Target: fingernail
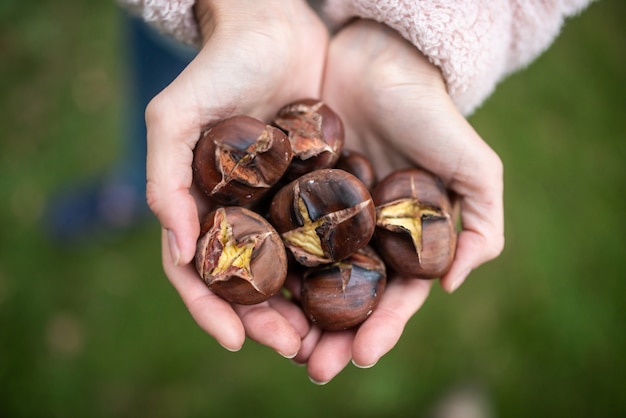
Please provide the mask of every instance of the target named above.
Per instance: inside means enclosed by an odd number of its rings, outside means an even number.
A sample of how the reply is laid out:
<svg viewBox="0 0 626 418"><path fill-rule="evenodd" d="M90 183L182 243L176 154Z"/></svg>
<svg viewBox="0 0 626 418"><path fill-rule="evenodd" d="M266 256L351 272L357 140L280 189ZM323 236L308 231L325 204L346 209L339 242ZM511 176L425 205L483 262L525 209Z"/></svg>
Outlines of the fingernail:
<svg viewBox="0 0 626 418"><path fill-rule="evenodd" d="M278 354L287 359L292 359L296 357L298 353L297 352L293 354L287 355L289 354L284 354L278 351L277 352Z"/></svg>
<svg viewBox="0 0 626 418"><path fill-rule="evenodd" d="M320 386L326 385L329 381L317 381L313 379L313 378L309 376L309 380L314 384Z"/></svg>
<svg viewBox="0 0 626 418"><path fill-rule="evenodd" d="M469 268L465 270L452 282L450 292L451 293L455 292L462 284L470 273L471 273L471 268Z"/></svg>
<svg viewBox="0 0 626 418"><path fill-rule="evenodd" d="M353 358L352 363L353 365L358 368L363 369L367 369L371 368L377 364L377 361L374 362L370 364L364 365L356 363Z"/></svg>
<svg viewBox="0 0 626 418"><path fill-rule="evenodd" d="M230 352L238 352L241 348L242 347L232 348L228 347L218 342L223 348Z"/></svg>
<svg viewBox="0 0 626 418"><path fill-rule="evenodd" d="M178 266L180 258L180 252L175 235L174 234L171 230L167 230L168 242L170 254L173 262L175 266Z"/></svg>
<svg viewBox="0 0 626 418"><path fill-rule="evenodd" d="M306 366L306 363L296 361L292 359L291 358L291 363L296 366L298 367L302 367Z"/></svg>

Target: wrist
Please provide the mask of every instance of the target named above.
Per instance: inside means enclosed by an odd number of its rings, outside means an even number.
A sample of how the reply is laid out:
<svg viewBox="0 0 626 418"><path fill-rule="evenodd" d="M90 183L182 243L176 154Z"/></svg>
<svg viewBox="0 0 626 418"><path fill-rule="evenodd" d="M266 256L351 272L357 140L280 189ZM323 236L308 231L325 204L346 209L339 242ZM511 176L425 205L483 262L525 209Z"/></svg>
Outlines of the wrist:
<svg viewBox="0 0 626 418"><path fill-rule="evenodd" d="M210 0L196 0L194 6L193 11L196 19L203 44L211 35L215 29L215 21L216 13L214 7L214 1Z"/></svg>
<svg viewBox="0 0 626 418"><path fill-rule="evenodd" d="M267 0L263 1L253 0L196 0L194 11L204 42L210 37L218 27L235 31L239 30L244 31L263 29L280 24L291 24L301 18L300 0Z"/></svg>
<svg viewBox="0 0 626 418"><path fill-rule="evenodd" d="M433 89L446 91L446 83L440 68L436 65L414 45L402 36L399 32L385 24L371 20L358 18L352 21L341 29L339 35L348 39L347 48L359 51L357 55L360 59L362 68L372 70L365 73L370 79L364 77L364 82L378 84L382 81L397 82L404 81L408 83L418 81L422 87L429 87Z"/></svg>

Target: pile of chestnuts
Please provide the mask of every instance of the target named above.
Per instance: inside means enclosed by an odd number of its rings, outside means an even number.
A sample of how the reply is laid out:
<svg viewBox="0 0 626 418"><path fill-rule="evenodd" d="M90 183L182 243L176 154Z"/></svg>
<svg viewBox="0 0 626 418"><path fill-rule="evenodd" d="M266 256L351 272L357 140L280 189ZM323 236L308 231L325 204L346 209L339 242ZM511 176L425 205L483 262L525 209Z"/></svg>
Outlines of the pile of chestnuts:
<svg viewBox="0 0 626 418"><path fill-rule="evenodd" d="M329 331L348 329L362 323L375 309L385 289L389 269L402 275L425 279L440 277L449 269L456 248L456 228L449 196L441 181L431 173L416 168L396 171L377 183L371 163L358 152L344 149L344 128L340 117L327 105L319 100L303 99L280 108L270 124L248 116L238 115L220 121L203 132L194 150L193 169L194 183L207 198L212 211L203 219L195 257L197 272L212 291L233 304L256 304L267 300L283 289L287 274L293 270L301 279L300 294L293 296L311 322Z"/></svg>

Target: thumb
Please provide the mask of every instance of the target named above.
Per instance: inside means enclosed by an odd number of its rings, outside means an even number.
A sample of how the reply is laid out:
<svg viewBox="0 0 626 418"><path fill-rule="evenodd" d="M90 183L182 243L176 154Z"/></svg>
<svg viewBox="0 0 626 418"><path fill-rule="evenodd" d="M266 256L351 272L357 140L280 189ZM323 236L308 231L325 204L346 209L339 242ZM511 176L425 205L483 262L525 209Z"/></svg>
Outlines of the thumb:
<svg viewBox="0 0 626 418"><path fill-rule="evenodd" d="M197 205L191 193L193 149L200 135L200 125L191 117L189 112L183 112L175 105L176 101L169 98L166 90L152 100L146 110L147 140L147 203L167 233L171 258L175 265L182 265L191 262L195 253L196 242L200 229Z"/></svg>
<svg viewBox="0 0 626 418"><path fill-rule="evenodd" d="M435 106L429 100L429 108L418 104L409 108L422 110L423 117L411 117L411 115L397 115L403 123L389 124L388 137L392 138L407 151L406 155L416 164L438 175L460 200L461 218L462 229L459 234L456 255L450 270L440 281L445 291L452 292L461 285L471 270L501 254L504 244L503 185L503 167L500 158L477 133L469 123L456 109L448 97Z"/></svg>

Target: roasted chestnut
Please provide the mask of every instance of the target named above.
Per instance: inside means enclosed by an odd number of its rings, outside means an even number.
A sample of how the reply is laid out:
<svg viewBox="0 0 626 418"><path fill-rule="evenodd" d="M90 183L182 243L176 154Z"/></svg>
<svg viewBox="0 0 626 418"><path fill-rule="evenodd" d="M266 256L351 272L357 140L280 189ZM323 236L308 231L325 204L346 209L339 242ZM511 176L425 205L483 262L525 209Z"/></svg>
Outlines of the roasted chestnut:
<svg viewBox="0 0 626 418"><path fill-rule="evenodd" d="M364 155L353 150L348 150L344 148L334 168L346 171L354 175L370 190L372 190L376 183L376 177L373 166L368 158Z"/></svg>
<svg viewBox="0 0 626 418"><path fill-rule="evenodd" d="M277 293L283 285L287 272L287 260L285 248L279 235L269 222L257 213L243 207L220 207L207 215L201 229L201 236L197 243L195 262L197 271L210 289L228 302L242 304L255 304L265 301Z"/></svg>
<svg viewBox="0 0 626 418"><path fill-rule="evenodd" d="M377 184L372 194L376 207L376 223L375 242L379 253L388 266L403 275L426 279L440 277L447 272L454 258L457 234L452 212L452 206L447 191L439 178L424 170L415 168L393 172Z"/></svg>
<svg viewBox="0 0 626 418"><path fill-rule="evenodd" d="M283 175L287 169L293 156L289 141L282 131L250 116L238 115L221 121L203 133L194 150L193 167L194 179L200 190L215 202L224 205L233 205L250 207L262 197Z"/></svg>
<svg viewBox="0 0 626 418"><path fill-rule="evenodd" d="M366 187L354 176L342 170L332 169L322 169L306 174L286 185L277 192L271 201L269 213L271 222L280 234L286 246L301 265L310 266L333 262L346 258L369 243L375 229L375 213L372 198Z"/></svg>
<svg viewBox="0 0 626 418"><path fill-rule="evenodd" d="M284 106L278 110L273 124L285 132L288 136L294 155L293 159L287 171L286 176L290 181L304 174L318 169L331 168L335 165L343 148L344 140L344 128L340 117L328 106L324 102L314 99L302 99Z"/></svg>
<svg viewBox="0 0 626 418"><path fill-rule="evenodd" d="M308 268L304 274L302 281L301 296L302 309L310 320L324 330L335 331L347 329L360 324L367 319L377 306L385 288L387 279L385 265L371 247L366 246L346 259L329 264Z"/></svg>

